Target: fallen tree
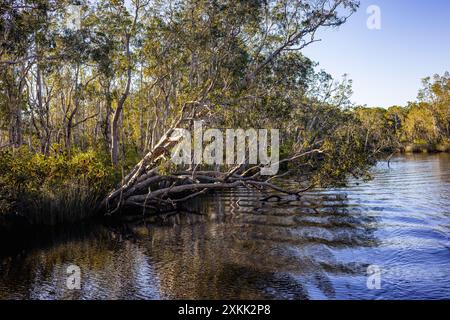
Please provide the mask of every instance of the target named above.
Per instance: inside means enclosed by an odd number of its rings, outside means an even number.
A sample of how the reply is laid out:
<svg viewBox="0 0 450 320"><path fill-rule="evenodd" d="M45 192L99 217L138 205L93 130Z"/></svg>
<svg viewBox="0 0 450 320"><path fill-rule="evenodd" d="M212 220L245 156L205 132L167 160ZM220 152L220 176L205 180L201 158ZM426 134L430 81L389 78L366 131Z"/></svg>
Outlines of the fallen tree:
<svg viewBox="0 0 450 320"><path fill-rule="evenodd" d="M127 205L160 211L177 208L178 204L208 191L241 187L275 191L296 196L312 185L304 185L298 190L286 190L272 183L275 177L267 177L262 174L263 167L243 163L231 168L220 170L194 166L165 171L170 151L181 138L173 135L181 123L186 120L214 118L213 122L222 126L247 127L254 123L261 127L271 126L280 128L289 126L287 122L292 121L291 140L300 141L302 132L309 132L303 140L308 147L291 149L293 153L277 164L292 162L306 156L322 153L318 135L311 133L319 120L319 116L314 116L302 125L299 115L306 93L305 86L298 84L310 82L310 73L304 71L311 65L298 52L317 40L316 35L318 29L341 26L360 4L355 0L298 1L291 0L255 3L240 2L237 6L226 1L220 4L206 2L196 10L191 10L189 2L175 15L162 9L162 16L177 18L184 17L179 23L169 23L159 31L159 37L165 41L157 40L162 50L157 49L156 64L151 71L150 94L154 95L154 113L151 149L133 169L123 178L121 183L101 202L101 209L111 215ZM166 122L183 105L181 116L176 124L168 127ZM328 104L327 100L333 94L331 82L327 93L320 103ZM160 48L152 43L157 38L153 33L147 37L152 41L150 47ZM184 116L186 106L192 107L190 116ZM256 113L246 122L240 120L251 113ZM189 61L185 68L180 66L181 61ZM284 92L284 98L280 99L276 92ZM161 107L164 111L164 117L158 116ZM289 106L289 110L283 111L282 106ZM128 80L132 68L128 66ZM158 128L165 133L161 138ZM172 56L177 58L173 61L167 58ZM341 98L336 107L346 99ZM196 22L196 13L200 13Z"/></svg>
<svg viewBox="0 0 450 320"><path fill-rule="evenodd" d="M297 196L313 187L312 183L297 190L288 190L270 182L287 174L287 172L274 176L265 176L261 174L262 165L256 165L250 166L244 162L226 171L214 170L198 170L198 166L192 167L186 170L180 170L170 173L161 174L161 168L169 161L171 149L183 138L175 133L175 129L183 120L182 116L174 127L168 130L152 150L148 152L142 160L123 178L121 184L104 199L101 204L101 209L110 215L115 213L124 207L137 207L157 212L165 212L178 209L180 204L188 200L211 191L242 187L265 191L272 190L283 194ZM279 161L275 165L291 162L307 156L323 153L322 149L313 149L306 151L300 152Z"/></svg>

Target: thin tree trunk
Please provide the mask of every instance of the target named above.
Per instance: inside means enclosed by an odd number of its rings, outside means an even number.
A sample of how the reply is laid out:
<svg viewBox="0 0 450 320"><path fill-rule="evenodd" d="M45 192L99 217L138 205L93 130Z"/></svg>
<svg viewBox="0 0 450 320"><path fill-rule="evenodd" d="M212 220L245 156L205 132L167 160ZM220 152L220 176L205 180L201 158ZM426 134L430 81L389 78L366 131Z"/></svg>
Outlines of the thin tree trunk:
<svg viewBox="0 0 450 320"><path fill-rule="evenodd" d="M119 139L119 122L123 109L126 100L129 94L131 83L131 66L130 41L130 35L126 35L126 54L128 62L127 77L127 82L125 90L122 95L118 102L117 107L115 111L113 116L113 120L111 130L111 161L114 167L117 167L118 163Z"/></svg>
<svg viewBox="0 0 450 320"><path fill-rule="evenodd" d="M20 108L20 104L17 98L13 95L10 100L11 100L10 119L9 138L9 142L12 147L16 148L22 146L22 120Z"/></svg>

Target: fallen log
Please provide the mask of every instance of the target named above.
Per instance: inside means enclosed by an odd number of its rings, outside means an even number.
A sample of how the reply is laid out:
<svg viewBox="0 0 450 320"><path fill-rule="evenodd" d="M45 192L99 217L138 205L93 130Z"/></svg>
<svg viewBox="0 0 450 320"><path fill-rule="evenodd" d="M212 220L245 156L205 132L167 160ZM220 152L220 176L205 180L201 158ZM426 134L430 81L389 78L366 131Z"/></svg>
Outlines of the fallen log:
<svg viewBox="0 0 450 320"><path fill-rule="evenodd" d="M288 190L272 183L275 178L284 176L283 174L276 176L263 176L260 171L264 168L260 165L255 165L249 168L244 164L238 165L225 172L214 170L203 170L196 171L197 167L164 174L160 174L160 169L168 160L172 148L179 142L182 137L173 134L176 130L172 129L167 132L150 152L125 176L120 185L103 200L99 208L109 215L115 213L124 207L138 207L155 211L166 211L176 209L180 203L211 191L242 187L265 191L271 190L284 195L298 196L313 186L309 185L298 190ZM295 154L288 158L280 160L277 164L295 161L301 158L323 152L319 148Z"/></svg>

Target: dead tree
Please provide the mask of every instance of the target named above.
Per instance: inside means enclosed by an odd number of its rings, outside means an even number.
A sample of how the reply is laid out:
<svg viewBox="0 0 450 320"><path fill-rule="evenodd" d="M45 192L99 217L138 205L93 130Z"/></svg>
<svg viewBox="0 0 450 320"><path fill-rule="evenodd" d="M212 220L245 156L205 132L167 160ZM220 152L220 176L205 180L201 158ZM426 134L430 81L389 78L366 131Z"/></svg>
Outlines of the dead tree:
<svg viewBox="0 0 450 320"><path fill-rule="evenodd" d="M288 190L278 186L270 181L281 176L265 176L261 175L262 165L255 165L250 167L245 164L241 164L225 172L202 170L197 171L195 167L188 170L182 170L168 174L161 174L158 169L170 158L170 150L182 139L182 135L175 135L175 129L186 119L181 116L174 126L166 132L160 140L130 172L123 179L120 185L105 198L99 208L108 214L113 214L123 207L139 207L155 212L165 212L177 209L181 203L198 196L215 190L231 189L241 187L250 188L262 191L272 190L283 194L297 196L310 189L312 184L298 190ZM280 164L297 160L304 157L322 153L321 149L312 149L295 154L288 158L281 160L275 164Z"/></svg>

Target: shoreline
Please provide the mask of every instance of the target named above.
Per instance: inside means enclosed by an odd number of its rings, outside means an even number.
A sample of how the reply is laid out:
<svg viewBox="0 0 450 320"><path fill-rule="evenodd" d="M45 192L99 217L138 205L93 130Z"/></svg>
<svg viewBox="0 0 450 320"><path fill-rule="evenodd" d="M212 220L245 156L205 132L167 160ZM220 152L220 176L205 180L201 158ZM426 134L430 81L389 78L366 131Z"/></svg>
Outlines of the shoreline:
<svg viewBox="0 0 450 320"><path fill-rule="evenodd" d="M52 224L50 220L42 221L38 223L30 221L25 215L22 215L16 212L18 211L0 214L0 240L4 241L10 237L5 235L18 235L15 233L24 234L41 229L57 229L68 226L87 223L90 224L107 223L112 221L119 222L126 222L135 215L126 210L125 210L123 215L114 217L104 216L98 212L94 212L82 219L71 221L70 220L64 221L62 220ZM401 155L424 154L434 155L432 154L445 154L450 153L450 143L443 148L435 145L425 144L409 144L402 147L393 154ZM146 216L147 219L157 217L151 214Z"/></svg>
<svg viewBox="0 0 450 320"><path fill-rule="evenodd" d="M400 149L400 153L403 154L425 153L450 153L450 143L441 143L439 144L407 144L403 145Z"/></svg>

